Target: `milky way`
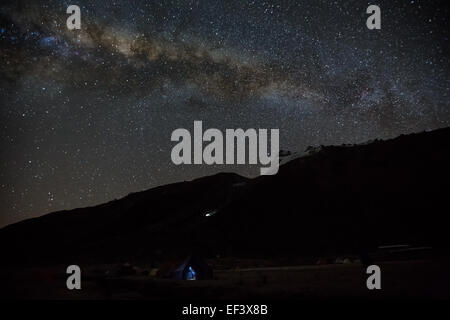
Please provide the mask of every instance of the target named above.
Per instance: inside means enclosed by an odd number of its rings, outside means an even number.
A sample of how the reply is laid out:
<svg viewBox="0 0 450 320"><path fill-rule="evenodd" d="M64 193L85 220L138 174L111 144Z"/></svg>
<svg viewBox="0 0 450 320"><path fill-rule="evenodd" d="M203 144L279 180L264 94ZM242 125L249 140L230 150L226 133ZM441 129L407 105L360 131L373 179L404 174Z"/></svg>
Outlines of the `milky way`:
<svg viewBox="0 0 450 320"><path fill-rule="evenodd" d="M378 1L382 17L382 30L367 30L366 1L208 1L137 1L2 1L0 12L1 76L0 125L1 153L0 226L53 211L97 204L152 187L223 171L233 171L251 177L258 172L256 167L240 166L175 166L170 159L170 133L177 128L192 128L194 120L202 120L206 127L225 128L280 128L280 148L302 152L308 145L353 143L442 127L450 125L449 97L448 12L444 1ZM72 3L81 7L81 30L68 30L66 9Z"/></svg>

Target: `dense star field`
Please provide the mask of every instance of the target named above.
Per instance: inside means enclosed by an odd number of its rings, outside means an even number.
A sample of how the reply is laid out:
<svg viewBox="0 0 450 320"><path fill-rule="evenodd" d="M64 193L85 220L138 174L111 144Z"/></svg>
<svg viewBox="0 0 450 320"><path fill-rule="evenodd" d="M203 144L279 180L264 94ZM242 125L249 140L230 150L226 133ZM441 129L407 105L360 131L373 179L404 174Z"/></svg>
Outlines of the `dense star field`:
<svg viewBox="0 0 450 320"><path fill-rule="evenodd" d="M367 1L202 1L28 1L2 1L0 12L0 84L0 169L0 226L53 211L97 204L121 197L131 192L226 170L249 176L258 174L258 166L175 166L170 159L172 131L180 127L192 130L194 120L201 120L207 128L280 128L280 148L302 152L308 145L357 143L377 138L385 139L402 134L450 126L449 92L448 9L443 1L376 1L381 9L381 30L369 30L366 26ZM66 9L72 3L81 7L81 30L68 30Z"/></svg>

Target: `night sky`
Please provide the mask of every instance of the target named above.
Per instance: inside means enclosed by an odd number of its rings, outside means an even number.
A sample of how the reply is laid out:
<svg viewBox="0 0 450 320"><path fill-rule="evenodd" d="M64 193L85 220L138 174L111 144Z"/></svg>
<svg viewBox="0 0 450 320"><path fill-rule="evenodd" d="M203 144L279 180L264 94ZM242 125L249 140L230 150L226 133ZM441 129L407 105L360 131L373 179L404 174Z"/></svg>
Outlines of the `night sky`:
<svg viewBox="0 0 450 320"><path fill-rule="evenodd" d="M191 179L221 171L233 171L248 176L257 175L260 166L240 166L174 165L169 155L175 143L170 141L172 131L181 127L193 131L193 120L202 120L204 128L280 128L280 149L302 152L308 145L358 143L377 138L386 139L400 134L434 129L450 125L449 93L450 81L448 10L444 1L283 1L279 3L268 1L38 1L2 1L0 12L0 46L1 50L0 81L0 226L53 211L97 204L160 185ZM366 9L370 3L381 6L381 30L368 30ZM71 3L81 7L81 30L68 30L66 9Z"/></svg>

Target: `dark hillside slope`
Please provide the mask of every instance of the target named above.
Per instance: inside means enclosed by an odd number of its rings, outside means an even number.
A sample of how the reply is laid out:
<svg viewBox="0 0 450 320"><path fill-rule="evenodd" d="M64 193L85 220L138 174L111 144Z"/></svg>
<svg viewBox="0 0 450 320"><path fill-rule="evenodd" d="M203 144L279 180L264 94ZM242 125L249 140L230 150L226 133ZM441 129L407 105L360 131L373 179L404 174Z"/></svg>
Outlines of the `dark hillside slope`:
<svg viewBox="0 0 450 320"><path fill-rule="evenodd" d="M364 251L372 249L377 245L402 242L445 247L450 244L449 220L450 208L449 200L450 184L450 128L404 136L387 141L377 141L364 145L336 147L325 147L312 155L294 160L281 167L277 175L258 178L246 197L232 203L204 230L203 238L218 239L210 246L216 248L226 243L229 251L256 252L268 254L296 255L332 251Z"/></svg>
<svg viewBox="0 0 450 320"><path fill-rule="evenodd" d="M160 187L130 195L122 199L94 207L54 213L8 226L0 230L0 248L5 264L17 264L63 263L77 261L90 261L105 262L132 259L159 259L169 256L184 256L193 251L207 255L260 256L264 257L314 255L336 252L354 252L372 250L376 245L402 242L448 248L450 237L448 230L450 171L450 128L403 136L387 141L376 141L365 145L324 147L313 154L287 162L275 176L263 176L250 180L231 173L225 173L190 181ZM217 211L213 216L205 217L212 209Z"/></svg>

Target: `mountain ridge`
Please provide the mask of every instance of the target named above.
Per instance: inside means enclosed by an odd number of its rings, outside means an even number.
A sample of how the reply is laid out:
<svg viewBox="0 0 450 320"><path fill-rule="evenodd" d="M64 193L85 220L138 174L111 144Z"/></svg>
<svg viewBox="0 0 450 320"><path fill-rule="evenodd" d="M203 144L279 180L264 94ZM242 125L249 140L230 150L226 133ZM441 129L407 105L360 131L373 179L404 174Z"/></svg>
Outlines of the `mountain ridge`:
<svg viewBox="0 0 450 320"><path fill-rule="evenodd" d="M183 256L194 251L209 256L287 256L310 255L342 251L368 251L382 243L400 241L414 242L437 246L450 242L444 227L447 217L440 208L450 209L444 195L449 188L450 128L441 128L433 131L404 135L388 140L376 140L370 143L350 146L324 146L318 151L284 163L277 175L249 179L233 173L223 173L158 187L130 194L123 198L95 206L55 212L39 217L22 221L0 229L0 247L9 263L60 263L71 260L112 261L127 259L158 259L170 256ZM216 213L212 216L204 216L211 211ZM428 208L434 212L423 215Z"/></svg>

